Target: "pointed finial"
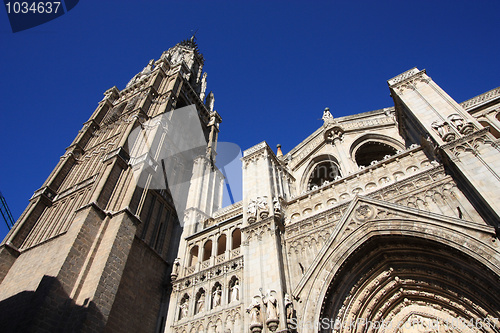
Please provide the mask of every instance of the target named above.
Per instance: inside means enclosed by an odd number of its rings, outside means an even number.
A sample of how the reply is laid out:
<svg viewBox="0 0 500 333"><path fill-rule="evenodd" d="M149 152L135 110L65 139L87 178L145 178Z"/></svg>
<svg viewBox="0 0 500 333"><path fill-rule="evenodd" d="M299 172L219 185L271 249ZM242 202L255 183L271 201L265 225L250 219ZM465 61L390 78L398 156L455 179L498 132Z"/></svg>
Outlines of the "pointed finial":
<svg viewBox="0 0 500 333"><path fill-rule="evenodd" d="M196 29L196 31L191 30L192 33L193 31L192 37L190 39L191 42L194 42L196 38L196 33L197 33L199 29Z"/></svg>
<svg viewBox="0 0 500 333"><path fill-rule="evenodd" d="M281 148L281 144L277 144L277 157L282 157L283 155Z"/></svg>

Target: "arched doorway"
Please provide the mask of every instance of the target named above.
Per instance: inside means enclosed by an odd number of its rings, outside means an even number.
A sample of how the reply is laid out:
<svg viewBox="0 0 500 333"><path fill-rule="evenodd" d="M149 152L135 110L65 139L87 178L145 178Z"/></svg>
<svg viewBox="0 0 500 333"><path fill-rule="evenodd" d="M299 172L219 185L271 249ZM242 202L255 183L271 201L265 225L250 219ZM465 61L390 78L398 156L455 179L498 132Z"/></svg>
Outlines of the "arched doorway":
<svg viewBox="0 0 500 333"><path fill-rule="evenodd" d="M386 235L372 237L346 259L332 279L322 303L318 325L318 331L323 332L458 332L496 332L500 327L495 327L495 318L500 317L500 280L498 276L482 264L464 253L441 243L416 237Z"/></svg>

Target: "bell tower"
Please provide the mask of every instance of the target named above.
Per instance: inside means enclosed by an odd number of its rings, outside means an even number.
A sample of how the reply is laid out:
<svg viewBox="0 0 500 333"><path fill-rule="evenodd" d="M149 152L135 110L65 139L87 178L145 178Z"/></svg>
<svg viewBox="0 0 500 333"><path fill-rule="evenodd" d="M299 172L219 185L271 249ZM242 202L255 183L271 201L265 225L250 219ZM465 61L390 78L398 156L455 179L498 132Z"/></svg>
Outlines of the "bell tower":
<svg viewBox="0 0 500 333"><path fill-rule="evenodd" d="M220 193L198 193L203 199L187 197L190 185L205 188L207 183L221 184L221 175L202 171L213 169L220 117L214 109L214 94L206 94L207 74L203 72L204 59L192 36L164 52L158 60L152 60L130 80L123 90L113 87L107 90L92 115L79 132L41 188L35 191L28 206L0 246L0 325L4 331L110 331L114 332L163 330L167 309L169 291L167 287L173 262L179 250L179 241L190 209L210 213L220 207L222 201ZM175 114L188 115L200 131L201 143L187 154L181 143L173 141L170 132L178 127ZM176 184L184 184L184 195L179 195ZM166 150L172 153L170 159L163 159ZM141 145L148 141L148 150Z"/></svg>

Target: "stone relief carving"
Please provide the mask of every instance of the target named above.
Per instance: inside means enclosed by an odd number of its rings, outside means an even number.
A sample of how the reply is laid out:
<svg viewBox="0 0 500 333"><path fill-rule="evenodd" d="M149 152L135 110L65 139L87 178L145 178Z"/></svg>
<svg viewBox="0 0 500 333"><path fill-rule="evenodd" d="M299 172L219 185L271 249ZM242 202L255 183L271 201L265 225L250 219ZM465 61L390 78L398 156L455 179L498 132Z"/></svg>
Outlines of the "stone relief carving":
<svg viewBox="0 0 500 333"><path fill-rule="evenodd" d="M455 139L455 134L452 132L450 132L450 128L448 123L447 122L439 121L434 121L431 125L431 126L438 134L443 141L447 142L451 141Z"/></svg>
<svg viewBox="0 0 500 333"><path fill-rule="evenodd" d="M249 223L252 223L256 221L257 211L257 204L256 200L251 199L247 207L247 215L248 215L247 219Z"/></svg>
<svg viewBox="0 0 500 333"><path fill-rule="evenodd" d="M361 220L359 221L364 221L370 218L373 214L373 208L372 208L368 205L365 204L360 206L355 210L355 215L356 219Z"/></svg>
<svg viewBox="0 0 500 333"><path fill-rule="evenodd" d="M265 218L268 216L269 212L269 210L267 200L267 196L263 196L261 197L257 197L256 203L259 211L259 215L261 218Z"/></svg>
<svg viewBox="0 0 500 333"><path fill-rule="evenodd" d="M250 224L251 223L255 222L257 218L257 212L261 218L266 218L269 214L269 210L267 200L267 196L261 196L263 197L258 197L255 199L251 199L247 207L247 220Z"/></svg>
<svg viewBox="0 0 500 333"><path fill-rule="evenodd" d="M342 128L338 127L336 127L329 129L325 134L325 139L326 141L331 143L334 144L336 140L342 142L343 138L344 131Z"/></svg>
<svg viewBox="0 0 500 333"><path fill-rule="evenodd" d="M474 126L469 122L465 122L463 118L459 115L458 114L454 114L448 117L449 121L461 134L466 135L472 133L474 130Z"/></svg>

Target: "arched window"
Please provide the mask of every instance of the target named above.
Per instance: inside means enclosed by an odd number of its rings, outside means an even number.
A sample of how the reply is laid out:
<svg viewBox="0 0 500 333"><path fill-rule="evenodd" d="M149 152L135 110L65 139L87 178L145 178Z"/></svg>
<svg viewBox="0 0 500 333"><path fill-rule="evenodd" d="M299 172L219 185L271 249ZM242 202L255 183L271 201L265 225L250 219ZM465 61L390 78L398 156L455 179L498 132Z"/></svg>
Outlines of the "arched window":
<svg viewBox="0 0 500 333"><path fill-rule="evenodd" d="M334 161L330 160L326 160L317 164L309 176L308 185L308 190L314 189L319 187L326 183L334 181L340 174L339 167Z"/></svg>
<svg viewBox="0 0 500 333"><path fill-rule="evenodd" d="M235 276L233 276L230 281L229 283L228 298L228 303L240 301L240 290L239 279Z"/></svg>
<svg viewBox="0 0 500 333"><path fill-rule="evenodd" d="M212 250L212 242L213 241L209 240L205 242L203 250L203 261L209 260L211 256Z"/></svg>
<svg viewBox="0 0 500 333"><path fill-rule="evenodd" d="M374 161L381 161L387 156L395 155L398 152L395 148L387 144L381 142L371 141L363 144L356 150L355 155L355 160L358 166L362 166L366 167L370 165Z"/></svg>
<svg viewBox="0 0 500 333"><path fill-rule="evenodd" d="M233 250L239 248L241 244L241 230L238 228L236 228L232 233L232 248Z"/></svg>
<svg viewBox="0 0 500 333"><path fill-rule="evenodd" d="M196 295L196 299L195 310L194 314L197 314L203 312L205 308L206 297L205 290L202 288L200 288Z"/></svg>
<svg viewBox="0 0 500 333"><path fill-rule="evenodd" d="M196 246L192 247L190 251L190 255L189 266L197 265L195 264L198 262L198 258L199 248L196 244Z"/></svg>
<svg viewBox="0 0 500 333"><path fill-rule="evenodd" d="M218 238L217 247L217 255L221 255L221 254L225 253L226 249L226 242L227 238L225 234L223 234Z"/></svg>

